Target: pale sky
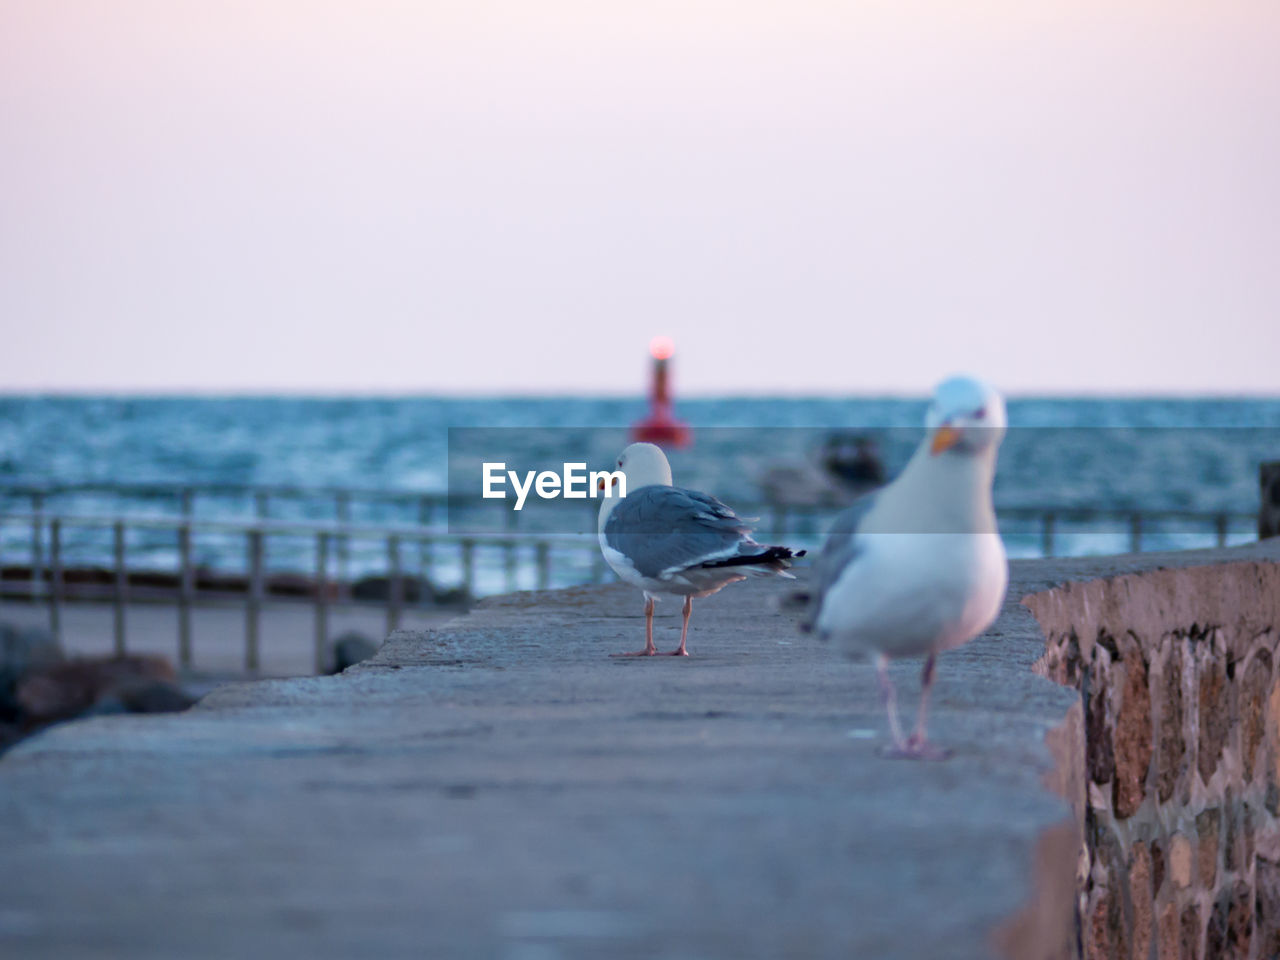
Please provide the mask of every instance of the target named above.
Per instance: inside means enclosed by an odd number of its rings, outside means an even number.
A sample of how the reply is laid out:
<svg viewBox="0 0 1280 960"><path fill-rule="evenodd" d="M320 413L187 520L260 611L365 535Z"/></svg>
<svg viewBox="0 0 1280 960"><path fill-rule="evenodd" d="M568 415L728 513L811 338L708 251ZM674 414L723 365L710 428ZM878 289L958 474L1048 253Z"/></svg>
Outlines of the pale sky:
<svg viewBox="0 0 1280 960"><path fill-rule="evenodd" d="M0 0L0 390L628 393L639 388L650 337L672 335L683 393L919 393L953 370L979 374L1012 392L1280 392L1280 2L1017 0L978 2L470 0L338 3L313 0Z"/></svg>

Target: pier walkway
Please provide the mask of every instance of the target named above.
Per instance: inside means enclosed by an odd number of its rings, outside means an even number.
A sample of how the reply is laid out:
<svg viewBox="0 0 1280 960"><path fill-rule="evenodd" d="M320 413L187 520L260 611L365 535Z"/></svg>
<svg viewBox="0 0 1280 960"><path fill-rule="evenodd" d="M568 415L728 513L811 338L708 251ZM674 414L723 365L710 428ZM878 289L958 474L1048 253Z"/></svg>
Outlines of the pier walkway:
<svg viewBox="0 0 1280 960"><path fill-rule="evenodd" d="M1054 957L1074 948L1073 895L1074 849L1048 843L1073 815L1051 788L1064 777L1045 738L1079 735L1078 695L1032 673L1044 639L1019 597L1061 582L1172 564L1280 556L1278 544L1190 554L1017 562L1005 614L987 635L941 659L931 730L956 756L935 765L884 760L875 755L886 734L871 666L846 663L774 611L781 584L737 584L695 606L689 659L609 660L643 642L640 594L619 584L499 597L439 629L396 632L376 657L338 677L259 681L221 687L185 715L103 717L57 727L20 744L0 760L0 954L8 958L335 957L652 958L963 958L999 955ZM677 644L678 604L664 603L657 630L660 650ZM894 667L907 710L915 706L917 664Z"/></svg>

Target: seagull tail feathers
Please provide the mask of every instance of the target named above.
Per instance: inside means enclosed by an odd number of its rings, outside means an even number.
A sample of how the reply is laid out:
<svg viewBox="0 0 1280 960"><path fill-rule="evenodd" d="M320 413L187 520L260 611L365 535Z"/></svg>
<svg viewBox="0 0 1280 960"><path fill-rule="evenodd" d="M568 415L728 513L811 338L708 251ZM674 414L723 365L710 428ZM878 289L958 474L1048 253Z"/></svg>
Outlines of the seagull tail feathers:
<svg viewBox="0 0 1280 960"><path fill-rule="evenodd" d="M704 568L744 567L743 573L766 576L771 575L789 579L796 579L788 570L793 559L804 557L806 550L793 551L789 548L781 546L769 546L756 553L745 553L721 560L709 561L700 565Z"/></svg>

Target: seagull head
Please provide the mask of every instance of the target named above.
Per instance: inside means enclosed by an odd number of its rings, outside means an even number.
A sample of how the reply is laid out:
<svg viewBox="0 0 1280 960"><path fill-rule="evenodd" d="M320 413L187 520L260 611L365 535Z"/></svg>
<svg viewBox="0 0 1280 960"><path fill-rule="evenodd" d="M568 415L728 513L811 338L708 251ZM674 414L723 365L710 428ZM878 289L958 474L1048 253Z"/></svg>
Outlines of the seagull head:
<svg viewBox="0 0 1280 960"><path fill-rule="evenodd" d="M672 473L667 457L659 447L650 443L634 443L625 448L616 460L616 469L625 475L627 482L627 491L650 485L672 485ZM600 490L605 490L605 482L602 478L598 486ZM612 490L606 490L606 495L612 495Z"/></svg>
<svg viewBox="0 0 1280 960"><path fill-rule="evenodd" d="M1007 425L1005 406L1001 395L989 385L971 377L951 377L936 388L926 415L926 426L929 432L929 450L934 457L949 452L972 455L995 449L1003 438Z"/></svg>

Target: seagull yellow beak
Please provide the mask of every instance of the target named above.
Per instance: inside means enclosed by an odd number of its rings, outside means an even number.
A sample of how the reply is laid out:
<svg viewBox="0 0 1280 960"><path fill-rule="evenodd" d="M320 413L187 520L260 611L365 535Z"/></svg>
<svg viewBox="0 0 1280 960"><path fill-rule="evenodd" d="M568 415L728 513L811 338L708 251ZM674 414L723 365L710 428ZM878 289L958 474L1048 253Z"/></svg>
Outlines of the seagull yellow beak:
<svg viewBox="0 0 1280 960"><path fill-rule="evenodd" d="M603 491L607 488L603 476L598 482L598 490ZM609 487L613 487L617 485L617 480L615 476L610 479Z"/></svg>
<svg viewBox="0 0 1280 960"><path fill-rule="evenodd" d="M930 449L931 455L937 455L953 447L960 440L960 431L952 426L944 424L935 431Z"/></svg>

